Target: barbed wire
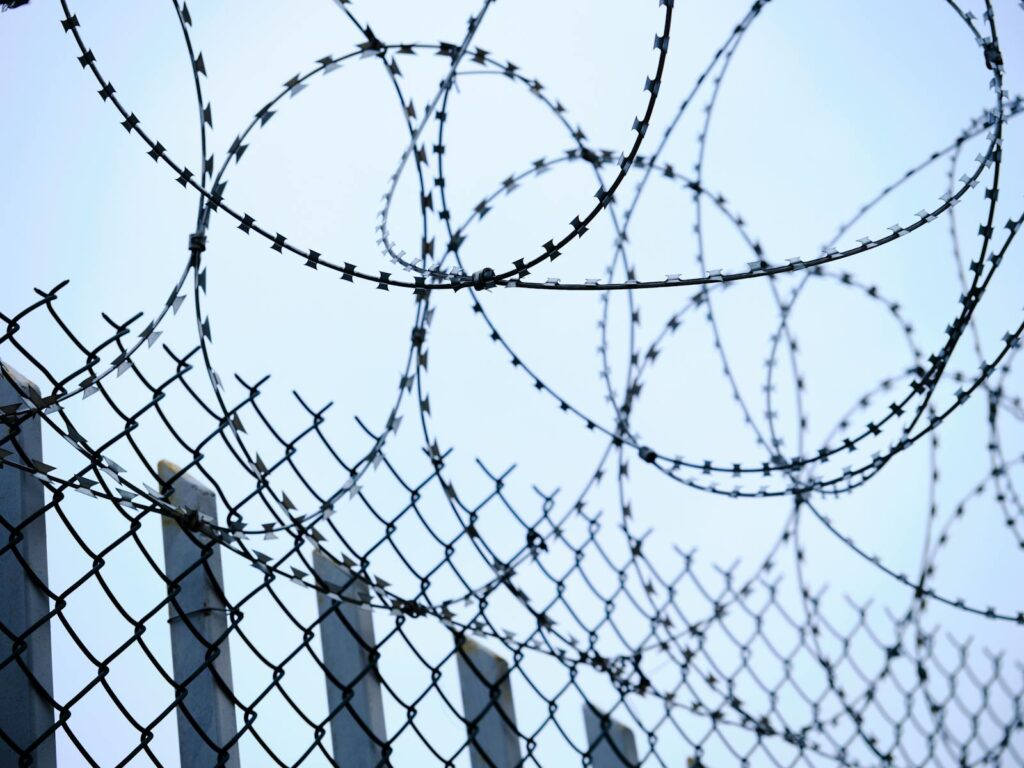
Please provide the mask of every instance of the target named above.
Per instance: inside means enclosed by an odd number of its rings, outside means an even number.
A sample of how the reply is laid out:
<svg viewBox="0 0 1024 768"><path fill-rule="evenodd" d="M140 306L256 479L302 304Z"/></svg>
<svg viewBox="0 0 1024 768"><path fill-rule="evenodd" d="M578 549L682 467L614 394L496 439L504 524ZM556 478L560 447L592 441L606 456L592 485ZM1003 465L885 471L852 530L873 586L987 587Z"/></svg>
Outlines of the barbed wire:
<svg viewBox="0 0 1024 768"><path fill-rule="evenodd" d="M971 540L966 513L986 506L1022 550L1024 502L1012 474L1024 460L1004 439L1024 412L1011 384L1024 318L999 315L1003 335L995 341L979 318L1024 221L1024 210L1012 210L1001 228L1005 131L1024 110L1024 100L1007 92L996 10L987 0L980 18L951 0L934 11L955 14L989 79L988 107L945 145L898 175L840 226L818 255L774 261L739 210L705 177L705 154L733 57L771 2L756 0L714 50L656 140L648 135L663 104L675 2L660 0L642 105L622 149L599 147L533 74L476 44L495 0L483 0L458 42L385 42L345 0L338 7L361 41L346 54L323 56L284 83L215 159L207 66L187 3L171 0L188 58L197 109L198 171L173 156L119 95L87 40L88 20L61 0L63 31L121 125L155 162L154 186L172 178L198 202L184 265L162 306L87 332L61 312L68 281L37 293L29 306L0 316L4 437L0 438L0 569L10 596L0 600L0 681L14 693L0 720L0 764L89 765L549 765L1024 765L1024 667L1011 649L992 654L933 618L935 606L1021 630L1024 609L1005 594L959 596L935 578L954 535ZM414 301L413 319L395 387L341 441L328 430L328 411L294 392L298 415L282 418L262 403L267 379L222 378L214 367L215 318L224 305L207 284L211 226L225 218L318 277L380 290L404 289ZM378 253L330 257L234 206L225 195L234 169L294 98L336 72L381 65L403 116L403 147L373 224ZM596 438L602 448L574 491L548 490L515 466L491 468L482 454L499 433L478 432L472 471L456 463L463 452L431 405L431 393L451 384L427 371L436 315L465 297L477 328L514 370L507 377L541 394L573 429ZM830 285L880 311L908 352L909 363L863 391L817 443L809 429L808 371L816 361L801 353L797 305L814 285ZM506 81L535 101L565 133L565 144L508 173L473 206L458 211L447 161L452 94L469 78ZM723 385L758 456L704 456L642 438L634 418L647 385L686 327L706 324ZM719 563L703 569L681 541L670 559L651 553L658 533L638 521L631 467L645 467L673 491L693 490L713 499L785 504L786 518L749 574ZM608 411L599 414L546 379L494 310L492 291L506 289L597 292L597 376ZM848 272L865 254L942 229L944 220L961 297L940 341L923 340L887 285ZM921 558L913 571L875 554L827 504L862 498L879 474L914 449L926 455L929 478ZM476 228L552 170L581 168L593 177L595 202L537 249L476 271ZM683 194L693 208L692 272L638 278L650 256L632 248L637 207L656 183ZM757 403L720 327L725 298L752 280L765 281L774 315ZM805 567L809 519L893 590L898 609L828 595ZM950 421L981 401L989 466L964 499L950 506L938 491L940 438ZM947 181L935 204L923 203L912 222L850 242L850 232L909 182L941 167ZM610 227L610 257L589 280L528 277L579 257L578 241L597 223ZM741 271L717 266L704 219L713 211L751 259ZM409 245L392 233L398 189L408 176L417 191L419 244ZM700 123L693 171L684 173L668 161L670 137L691 113ZM679 301L653 332L641 325L638 289L674 289ZM402 76L427 56L444 61L438 88L424 98ZM978 240L967 248L959 203L978 206ZM783 423L780 389L792 380L792 425ZM625 370L613 369L613 347L624 342ZM106 739L94 732L100 710L110 718ZM791 556L791 580L777 575Z"/></svg>

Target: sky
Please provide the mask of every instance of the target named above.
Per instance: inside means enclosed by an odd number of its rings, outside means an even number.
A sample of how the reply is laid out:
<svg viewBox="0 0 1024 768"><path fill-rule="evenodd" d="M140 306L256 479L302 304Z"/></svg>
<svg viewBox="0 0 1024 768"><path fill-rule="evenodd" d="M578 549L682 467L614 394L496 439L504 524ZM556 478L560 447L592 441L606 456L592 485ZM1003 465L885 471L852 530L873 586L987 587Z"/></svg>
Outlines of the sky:
<svg viewBox="0 0 1024 768"><path fill-rule="evenodd" d="M706 130L703 122L714 79L707 79L664 147L663 159L716 194L696 207L685 183L653 175L629 222L628 255L639 277L741 270L753 253L728 218L738 216L771 263L813 258L869 200L958 136L994 102L980 49L950 5L936 0L797 2L769 2L731 57ZM825 275L746 281L713 294L712 311L691 308L645 372L631 427L662 455L759 464L765 457L723 374L723 356L761 434L773 408L785 453L816 452L850 410L854 426L885 412L886 396L857 404L885 378L905 386L915 347L926 357L939 349L962 292L959 275L976 256L989 172L955 210L959 249L952 246L949 214L887 246L831 266ZM110 318L155 317L187 267L198 199L151 159L81 65L58 4L38 1L0 16L0 130L4 259L0 312L10 317L61 280L60 316L86 338L102 339ZM479 464L499 474L515 464L505 490L512 506L536 517L546 494L568 512L607 448L607 439L561 409L550 391L598 423L612 425L600 346L619 399L626 384L631 329L643 351L695 294L675 288L610 295L604 344L597 324L605 308L600 294L498 289L437 296L429 337L430 436L453 451L446 467L467 498L484 497L490 485ZM199 313L211 322L210 359L232 399L265 374L260 403L272 420L298 432L307 419L293 392L315 408L333 401L324 432L353 459L372 444L356 418L373 431L386 430L418 308L410 293L348 284L244 233L225 214L212 215ZM562 158L579 127L593 148L627 148L656 56L650 45L665 12L655 3L502 1L489 8L473 43L543 83L546 95L564 105L568 130L522 84L467 62L446 107L445 189L452 221L462 225L480 200L541 158ZM376 243L380 199L409 140L401 106L379 59L356 57L283 103L227 172L226 200L294 243L370 269L391 269ZM950 516L991 471L986 403L975 396L941 426L934 458L926 440L897 458L855 494L816 502L839 529L896 571L914 572L930 539L929 510L952 527L936 561L935 592L1012 615L1019 611L1020 548L993 493L981 493L961 519ZM208 150L219 166L236 136L290 77L355 49L362 37L332 0L193 2L191 40L205 61L204 97L213 108ZM169 155L196 169L202 164L192 71L172 2L69 3L104 75ZM700 577L711 582L736 562L737 581L754 574L793 513L787 499L732 499L687 488L633 458L626 488L633 532L651 531L645 553L668 572L692 549ZM567 161L497 197L484 219L470 222L461 255L467 269L503 268L540 247L589 204L595 182L593 169ZM832 615L856 620L847 600L900 614L912 591L872 566L806 512L798 523L803 579L815 593L827 584ZM676 2L670 51L645 151L656 146L700 73L748 9L742 2ZM383 41L459 41L477 2L356 1L350 7ZM1021 319L1022 253L1014 242L950 370L976 372L975 340L988 357ZM125 522L101 504L75 498L50 532L51 584L71 584L89 565L66 526L99 543L121 534ZM896 189L839 238L840 246L912 222L947 189L950 162L941 159ZM117 763L138 736L98 689L77 704L72 727L101 765ZM142 612L164 588L142 557L142 547L160 557L160 521L146 520L139 541L105 566L120 599ZM1020 627L933 604L926 621L960 641L1004 653L1019 679ZM614 253L615 222L606 214L556 261L535 274L567 281L602 276ZM94 581L78 591L66 610L92 647L111 649L124 640L126 627ZM378 553L373 567L400 592L418 587L399 553L426 567L440 556L414 521L397 526L396 549ZM807 428L801 439L790 356L782 351L771 407L765 404L765 366L778 326L778 300L805 283L786 322L796 341ZM171 694L135 651L114 669L114 682L134 711L154 716ZM138 431L149 465L118 444L112 456L141 482L152 482L156 459L187 460L167 430L149 421ZM995 1L1010 96L1022 91L1024 15L1015 2ZM588 499L610 551L623 555L622 504L613 457L607 479ZM1022 128L1012 119L1006 127L997 224L1020 215L1024 180L1015 148ZM414 173L400 177L389 230L409 253L418 253L421 233ZM402 87L422 115L448 60L424 55L400 58ZM309 738L285 703L271 696L263 705L266 738L293 761ZM251 603L246 620L268 656L285 655L296 640L265 596ZM429 472L414 402L387 452L409 476ZM95 671L55 626L56 698L73 695ZM31 322L18 335L55 372L81 363L46 322ZM543 729L537 763L558 765L584 737L577 708L558 716L566 738ZM462 741L457 721L432 694L418 721L446 755ZM395 639L382 657L383 675L414 690L427 684L408 644ZM327 711L314 662L289 662L288 686L309 713ZM96 399L75 401L76 426L97 443L120 428L118 416ZM237 691L252 698L268 683L267 670L241 642L231 642ZM162 342L184 352L198 339L190 274L185 311L164 320ZM352 500L336 519L356 550L382 535L368 510ZM338 487L345 477L323 450L302 452L302 470L320 490ZM167 411L189 436L210 431L209 419L179 391L168 396ZM520 726L544 722L544 703L523 676L512 680ZM480 519L483 538L501 550L522 532L508 514L493 512ZM247 478L213 445L203 465L237 498ZM239 557L224 557L229 593L242 595L260 576ZM1022 455L1020 416L1008 408L998 416L1005 457ZM776 568L787 605L800 612L800 582L789 550ZM424 524L454 536L459 524L441 498L427 498ZM424 652L443 658L451 634L421 621L413 632ZM364 482L382 508L393 508L404 492L383 471ZM162 763L176 766L173 720L162 719L152 747ZM540 393L472 308L477 299L519 360L549 388ZM316 617L311 591L286 583L279 590L307 622ZM425 760L421 737L406 729L396 743L396 760ZM43 444L48 463L77 469L74 452L54 437ZM590 674L586 696L604 707L616 700L607 681ZM155 378L174 369L158 345L142 353ZM966 142L954 176L971 171L985 136ZM0 345L0 359L33 377L39 373L9 345ZM658 708L642 700L621 717L650 725ZM482 581L489 571L471 552L458 554L460 567ZM169 660L169 641L159 621L150 636L159 658ZM548 659L525 661L533 678L557 680ZM141 408L145 390L123 380L118 397ZM640 171L632 170L617 201L627 207ZM251 446L273 452L273 438L252 428ZM459 593L449 573L438 578L435 595ZM697 612L708 605L702 595L685 593L678 599ZM522 574L539 596L550 587L539 573ZM440 688L460 700L450 662ZM259 764L259 744L247 738L241 756ZM950 403L958 384L940 385L935 402ZM76 748L62 735L57 750L72 765ZM388 723L402 723L405 709L388 700ZM661 753L691 748L669 733ZM374 618L382 637L394 623L383 611ZM1007 394L1020 393L1014 369L1004 379ZM313 495L289 485L301 510ZM525 620L512 604L506 616L516 630ZM698 134L709 136L699 159Z"/></svg>

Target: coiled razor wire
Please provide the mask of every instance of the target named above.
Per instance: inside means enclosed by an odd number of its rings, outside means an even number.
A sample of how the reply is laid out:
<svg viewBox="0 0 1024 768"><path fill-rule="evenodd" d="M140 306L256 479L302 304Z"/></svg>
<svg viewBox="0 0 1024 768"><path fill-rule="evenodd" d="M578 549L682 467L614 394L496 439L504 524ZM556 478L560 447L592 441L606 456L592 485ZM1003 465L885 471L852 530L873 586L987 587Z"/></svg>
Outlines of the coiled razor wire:
<svg viewBox="0 0 1024 768"><path fill-rule="evenodd" d="M985 357L977 316L1020 230L1024 213L999 195L1004 168L1004 128L1024 110L1024 101L1006 91L997 14L988 0L979 18L950 0L934 12L956 14L990 78L989 108L867 202L814 257L773 262L737 210L705 179L703 160L719 92L743 38L773 3L756 0L711 57L659 137L647 135L661 96L677 7L661 0L642 106L625 147L594 147L557 97L522 68L474 45L494 1L484 0L457 43L382 41L347 2L340 9L363 40L353 51L319 58L261 105L217 163L210 148L214 109L204 94L207 63L195 44L190 7L172 0L194 78L200 158L190 170L124 102L88 41L88 11L61 0L63 29L112 114L154 162L153 185L174 181L198 201L184 268L161 308L120 321L104 315L110 331L100 339L78 331L61 316L62 282L16 313L1 313L0 359L19 401L3 404L2 470L29 475L45 487L44 504L0 535L0 558L25 569L47 596L48 611L28 627L1 626L0 672L34 677L25 650L44 625L59 634L74 657L68 681L30 680L55 713L52 726L24 743L0 723L0 741L25 765L35 765L43 743L57 738L66 765L177 764L178 754L158 737L172 728L193 680L174 674L162 633L184 574L172 576L146 531L173 524L253 574L222 584L228 630L214 642L202 668L213 670L220 647L234 648L235 686L217 678L238 718L235 737L210 749L217 762L267 765L348 764L331 746L329 724L339 711L309 705L309 670L331 676L318 639L325 615L311 610L317 594L370 611L378 634L365 673L380 681L388 715L385 735L363 722L385 765L505 765L475 748L474 725L448 681L469 637L505 658L519 716L513 722L523 765L591 764L597 754L577 723L584 705L625 724L636 735L636 756L615 753L623 765L1024 765L1024 672L1012 654L984 652L925 613L935 603L1021 630L1024 606L952 594L934 580L951 538L970 538L967 510L989 505L1022 550L1024 502L1013 473L1024 459L1005 446L1006 423L1024 419L1024 405L1010 388L1024 320L1008 316L995 353ZM208 230L215 219L229 219L254 241L347 290L408 291L415 304L410 339L388 409L358 423L362 434L339 444L326 430L327 410L296 396L304 418L280 424L259 403L265 380L224 382L211 362L217 302L207 291ZM376 227L379 253L329 253L275 229L273 211L244 212L227 193L232 168L297 94L335 72L376 64L384 68L405 119L407 143L384 190ZM549 399L575 427L600 436L605 448L576 492L541 491L524 500L530 479L477 461L477 478L453 469L443 421L431 411L428 355L435 313L465 300L518 381ZM803 393L808 360L800 355L792 314L807 286L825 281L883 309L906 343L912 364L863 393L820 445L810 444ZM469 211L454 211L446 172L447 118L460 79L487 75L507 80L542 105L565 131L565 148L510 172ZM629 468L642 465L689 489L729 500L783 499L792 508L755 570L740 578L737 564L704 573L681 541L674 563L649 555L652 534L635 524ZM633 425L633 412L681 326L708 324L725 386L763 459L754 462L682 455L680 446L646 443ZM489 291L599 291L599 380L610 411L596 414L547 383L488 310ZM927 453L932 478L921 566L905 573L850 536L842 519L825 515L824 500L857 495L894 460L915 448ZM963 295L938 348L923 348L906 313L885 291L843 270L864 254L942 226L948 228ZM477 224L554 168L579 165L593 177L594 203L530 252L473 272L465 266ZM734 284L766 279L777 316L765 365L763 419L742 386L718 328L721 298ZM659 182L681 191L695 212L695 265L659 278L629 248L633 215L645 192ZM892 585L905 607L897 612L828 596L804 573L804 523L810 516ZM990 472L956 505L937 497L937 457L943 424L977 399L984 401ZM906 223L852 241L853 227L908 180L945 163L949 182ZM43 518L88 565L68 583L41 582L22 553L27 530ZM597 276L578 283L556 277L578 240L598 221L613 230L609 259ZM705 244L704 217L727 221L750 256L745 270L720 269ZM697 164L686 174L666 160L668 141L683 117L702 108ZM391 232L397 188L408 175L418 189L420 243L403 243ZM401 75L425 56L442 58L447 72L423 106L416 108ZM643 341L636 290L676 290L678 309ZM623 292L627 308L628 366L618 388L611 372L612 292ZM72 451L55 467L26 451L18 436L36 422ZM796 451L784 454L776 382L787 375L795 382ZM216 519L180 503L173 490L186 475L208 485L218 498ZM74 607L82 601L109 609L116 642L97 645ZM75 491L93 510L117 511L99 542L71 504ZM158 341L190 301L193 343L183 350ZM983 195L977 240L967 247L956 205ZM98 696L117 725L99 753L88 711ZM74 350L75 363L24 341L26 328L42 329ZM316 557L342 565L366 596L321 577ZM591 513L599 487L611 475L616 514ZM979 366L972 372L951 367L954 350L969 348ZM147 684L135 692L112 672L122 668ZM794 578L775 575L790 556ZM962 157L968 144L982 147L973 161ZM179 466L157 465L164 456L184 457ZM142 596L124 583L130 566ZM207 568L208 546L191 568ZM397 437L404 417L419 423Z"/></svg>

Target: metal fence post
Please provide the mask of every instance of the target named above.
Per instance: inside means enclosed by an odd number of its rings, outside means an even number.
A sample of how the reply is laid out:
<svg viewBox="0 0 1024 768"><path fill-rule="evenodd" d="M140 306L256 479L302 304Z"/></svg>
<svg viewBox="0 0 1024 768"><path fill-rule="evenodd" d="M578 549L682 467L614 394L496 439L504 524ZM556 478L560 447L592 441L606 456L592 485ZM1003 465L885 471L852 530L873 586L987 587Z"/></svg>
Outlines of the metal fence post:
<svg viewBox="0 0 1024 768"><path fill-rule="evenodd" d="M175 684L180 686L177 720L181 766L219 766L240 767L237 743L225 748L237 735L232 694L232 681L222 569L219 544L200 533L184 530L176 520L166 517L162 520L166 575L170 581L170 630ZM212 521L216 521L216 495L186 474L174 481L170 500L172 504ZM166 482L181 471L177 466L162 460L158 466L159 477Z"/></svg>
<svg viewBox="0 0 1024 768"><path fill-rule="evenodd" d="M638 764L635 736L628 727L595 709L587 702L583 707L585 727L591 758L590 765L594 768L632 768Z"/></svg>
<svg viewBox="0 0 1024 768"><path fill-rule="evenodd" d="M470 755L472 768L511 768L522 765L522 761L516 724L508 665L503 659L467 637L458 648L458 665L464 712L470 740Z"/></svg>
<svg viewBox="0 0 1024 768"><path fill-rule="evenodd" d="M376 660L377 653L371 610L364 605L369 599L368 585L355 577L350 570L332 560L317 549L313 554L315 575L343 600L333 601L330 593L318 592L318 607L322 620L320 624L323 658L327 674L327 694L334 759L345 768L372 768L386 764L384 749L386 734L380 681Z"/></svg>
<svg viewBox="0 0 1024 768"><path fill-rule="evenodd" d="M0 422L0 435L14 438L0 444L0 731L17 746L13 750L4 738L0 738L0 766L24 765L50 768L56 764L55 740L52 733L40 742L40 737L54 725L51 643L48 616L50 609L46 586L48 577L43 485L33 474L3 463L3 458L18 464L42 460L41 420L36 416L14 427L14 406L24 407L20 392L40 397L38 388L5 364L0 381L0 413L11 418L9 423Z"/></svg>

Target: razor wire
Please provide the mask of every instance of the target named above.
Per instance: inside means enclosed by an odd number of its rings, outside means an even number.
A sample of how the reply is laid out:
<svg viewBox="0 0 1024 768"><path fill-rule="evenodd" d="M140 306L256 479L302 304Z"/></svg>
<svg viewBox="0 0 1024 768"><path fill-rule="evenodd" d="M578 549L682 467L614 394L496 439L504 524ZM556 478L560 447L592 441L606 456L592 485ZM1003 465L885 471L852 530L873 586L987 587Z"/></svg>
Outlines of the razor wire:
<svg viewBox="0 0 1024 768"><path fill-rule="evenodd" d="M27 766L47 740L59 739L72 764L176 764L176 751L156 742L183 714L190 688L204 671L214 675L239 724L229 742L208 744L217 764L346 765L329 740L339 712L351 713L381 754L379 764L505 765L476 740L478 723L448 682L474 642L491 649L508 665L488 704L514 733L522 765L591 764L604 740L622 765L1024 765L1024 670L1012 654L991 653L929 621L931 604L1012 627L1024 625L1024 606L950 593L934 579L952 536L971 537L966 512L989 504L1022 550L1024 502L1013 474L1024 459L1008 450L1002 434L1024 416L1011 384L1024 319L1004 317L1005 333L986 357L976 317L1024 222L1020 209L998 225L1005 127L1024 111L1024 100L1005 91L1002 51L992 2L979 18L951 0L934 11L955 14L990 79L989 106L947 144L902 173L842 225L817 256L773 262L738 210L705 177L702 161L732 57L771 2L756 0L712 55L657 141L647 135L662 95L676 3L660 0L652 69L644 77L642 106L625 147L597 147L534 75L473 43L495 0L484 0L458 43L382 41L344 0L340 11L363 40L347 54L323 56L272 94L216 162L212 148L213 107L202 89L208 75L187 4L172 0L194 82L200 155L193 171L169 151L121 98L88 40L88 14L61 0L63 31L115 119L154 162L153 184L175 182L198 202L184 267L161 308L122 320L103 315L110 330L100 336L75 329L60 312L67 282L38 292L30 306L1 314L0 359L18 402L2 403L1 467L42 484L45 502L0 535L0 560L17 565L46 596L46 613L26 627L1 626L0 673L26 677L56 714L50 727L25 744L0 725L0 741ZM383 412L357 419L360 433L339 443L327 429L329 410L294 394L302 419L278 420L260 405L265 379L220 378L212 353L218 302L206 282L211 221L227 218L255 243L347 290L407 291L414 311L402 368ZM384 190L375 228L379 253L331 255L275 229L272 211L244 212L226 194L233 170L295 96L335 73L381 66L398 101L407 141ZM454 446L431 410L429 360L435 314L465 300L518 383L544 397L574 428L599 437L604 448L579 489L544 491L511 467L494 469L478 458L473 478L453 467ZM828 284L870 302L896 327L913 363L862 394L819 446L810 443L803 392L810 361L800 354L794 307L814 284ZM470 77L504 79L536 101L565 132L565 146L507 174L471 210L455 211L445 160L452 92ZM645 466L673 485L737 503L782 500L791 508L754 571L740 577L737 564L702 572L682 541L672 563L648 554L654 533L635 525L629 470ZM684 455L682 446L646 443L634 424L633 412L681 327L707 325L725 386L761 459ZM598 291L598 376L609 410L599 414L550 385L489 310L488 295L498 291ZM824 501L861 495L875 477L911 449L927 453L932 469L928 521L919 568L907 573L874 553L825 510ZM844 270L860 256L946 224L963 294L937 349L923 347L905 310L879 286ZM582 167L593 178L595 203L538 247L508 263L470 270L475 228L552 169ZM629 243L634 212L655 183L688 200L696 217L694 262L689 271L652 278ZM748 398L719 328L722 297L755 280L766 281L777 317L765 365L762 404ZM208 645L205 662L184 681L171 666L163 633L169 615L204 640L177 596L190 572L211 572L213 552L240 570L220 585L227 630ZM804 574L804 536L815 521L892 585L903 608L896 612L828 595ZM377 634L360 677L379 681L388 714L385 732L358 717L349 683L335 678L321 646L325 620L337 615L353 634L342 605L369 612ZM935 469L943 426L977 399L984 402L990 470L961 503L939 504ZM851 241L851 229L907 181L946 162L949 182L905 224ZM24 551L28 531L40 521L86 564L67 584L40 579ZM573 260L574 245L599 221L614 232L607 263L585 282L532 276ZM25 650L43 628L60 634L75 658L71 683L36 680ZM728 223L749 255L746 270L719 269L705 241L705 215ZM181 530L201 553L184 573L172 573L149 533L169 524ZM668 163L668 140L683 117L704 109L692 173ZM96 755L91 722L74 718L99 696L129 738ZM403 243L391 231L398 186L409 176L417 191L419 243ZM644 338L636 292L657 288L677 291L678 309ZM438 88L417 109L401 74L427 56L446 67ZM99 649L74 606L100 601L122 630L112 646ZM627 366L618 388L612 372L613 295L626 302ZM310 668L347 694L343 703L312 711L306 703ZM793 378L796 450L785 453L777 381ZM175 489L186 480L207 485L216 499L216 516L182 503ZM19 438L35 423L62 452L59 466L29 452ZM967 246L955 207L983 195L977 241ZM611 740L607 717L626 725L636 737L635 756ZM121 559L161 594L128 595ZM583 737L577 722L583 710L601 713L602 738ZM82 504L106 517L100 542L78 509ZM121 669L148 682L140 694L110 680ZM239 676L225 680L216 658L230 645ZM954 352L969 348L978 370L951 368ZM595 498L610 492L614 514L590 513ZM515 718L497 704L506 685L516 696ZM53 337L47 348L24 342L29 329ZM345 580L325 579L320 561L337 564ZM184 330L192 340L182 347L159 338ZM268 628L284 638L274 654L266 651ZM777 576L784 558L792 558L792 582ZM972 142L982 147L972 161L961 156Z"/></svg>

